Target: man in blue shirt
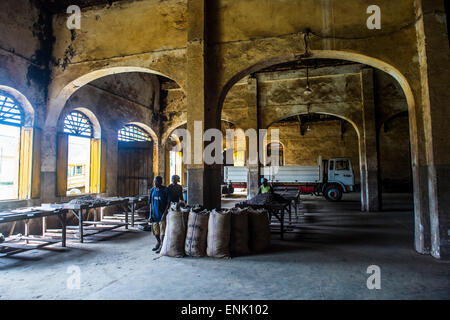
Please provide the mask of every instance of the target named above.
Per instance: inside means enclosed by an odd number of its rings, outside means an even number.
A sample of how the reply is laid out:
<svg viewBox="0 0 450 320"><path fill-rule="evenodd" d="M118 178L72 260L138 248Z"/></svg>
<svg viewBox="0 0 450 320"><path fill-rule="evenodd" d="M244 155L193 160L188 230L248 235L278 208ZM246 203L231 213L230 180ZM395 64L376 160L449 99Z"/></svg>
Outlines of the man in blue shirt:
<svg viewBox="0 0 450 320"><path fill-rule="evenodd" d="M155 185L150 191L149 197L150 217L150 221L152 224L152 230L158 243L155 246L152 250L158 253L160 252L165 233L166 221L166 217L168 210L170 204L168 194L168 188L162 185L162 176L158 176L154 179Z"/></svg>

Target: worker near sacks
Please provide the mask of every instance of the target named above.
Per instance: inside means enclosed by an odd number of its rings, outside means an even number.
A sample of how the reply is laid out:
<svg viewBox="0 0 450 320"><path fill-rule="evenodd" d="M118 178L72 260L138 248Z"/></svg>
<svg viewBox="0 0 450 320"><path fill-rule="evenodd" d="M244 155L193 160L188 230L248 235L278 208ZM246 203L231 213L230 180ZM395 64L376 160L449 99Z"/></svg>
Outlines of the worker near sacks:
<svg viewBox="0 0 450 320"><path fill-rule="evenodd" d="M274 193L274 191L273 187L269 184L267 179L266 178L262 178L261 181L261 185L260 185L258 194Z"/></svg>
<svg viewBox="0 0 450 320"><path fill-rule="evenodd" d="M183 196L183 190L182 186L178 184L180 181L180 177L177 175L173 175L171 179L172 183L168 186L169 202L180 203L180 202L184 203Z"/></svg>
<svg viewBox="0 0 450 320"><path fill-rule="evenodd" d="M150 222L152 225L152 230L157 242L155 246L152 250L159 254L161 249L161 245L164 239L166 223L166 217L170 203L169 198L169 193L168 188L162 185L163 180L161 176L157 176L154 180L155 185L150 191L149 197L150 217Z"/></svg>

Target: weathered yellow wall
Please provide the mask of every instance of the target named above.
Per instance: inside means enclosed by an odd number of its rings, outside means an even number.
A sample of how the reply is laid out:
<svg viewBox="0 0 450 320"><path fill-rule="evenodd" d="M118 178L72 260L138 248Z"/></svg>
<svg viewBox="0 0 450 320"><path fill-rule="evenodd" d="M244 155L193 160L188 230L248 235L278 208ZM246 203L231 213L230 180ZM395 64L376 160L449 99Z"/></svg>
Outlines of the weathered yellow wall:
<svg viewBox="0 0 450 320"><path fill-rule="evenodd" d="M284 157L285 165L316 165L318 157L322 156L323 160L335 157L346 157L351 159L352 164L355 177L355 183L359 183L359 178L360 174L359 165L358 138L355 130L349 123L345 125L346 132L341 137L341 121L336 120L316 123L308 123L309 130L305 132L304 137L300 133L300 129L298 123L277 124L270 127L269 130L279 129L279 139L284 148Z"/></svg>
<svg viewBox="0 0 450 320"><path fill-rule="evenodd" d="M82 11L81 30L76 30L72 33L65 27L67 15L60 15L55 18L54 24L55 36L57 40L54 50L54 56L58 58L69 58L70 63L91 62L96 60L107 59L140 54L158 50L181 48L185 47L187 38L186 33L187 18L186 13L187 1L173 0L166 1L151 0L147 1L125 2L116 2L110 7L105 7L86 9ZM68 53L70 47L73 51L73 55Z"/></svg>

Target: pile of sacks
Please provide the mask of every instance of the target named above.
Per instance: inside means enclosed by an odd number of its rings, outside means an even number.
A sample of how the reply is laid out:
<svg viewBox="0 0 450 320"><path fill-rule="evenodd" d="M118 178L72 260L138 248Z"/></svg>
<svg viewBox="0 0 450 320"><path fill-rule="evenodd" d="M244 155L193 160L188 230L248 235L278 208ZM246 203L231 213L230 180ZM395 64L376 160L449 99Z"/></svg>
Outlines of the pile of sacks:
<svg viewBox="0 0 450 320"><path fill-rule="evenodd" d="M210 211L205 210L199 207L187 208L181 208L176 204L172 204L166 218L166 230L160 254L165 256L176 257L182 257L186 256L195 257L202 257L206 256L218 258L228 258L232 256L247 255L251 253L258 253L267 249L270 244L270 231L268 214L266 210L255 210L248 208L234 208L229 210L219 211L214 210Z"/></svg>

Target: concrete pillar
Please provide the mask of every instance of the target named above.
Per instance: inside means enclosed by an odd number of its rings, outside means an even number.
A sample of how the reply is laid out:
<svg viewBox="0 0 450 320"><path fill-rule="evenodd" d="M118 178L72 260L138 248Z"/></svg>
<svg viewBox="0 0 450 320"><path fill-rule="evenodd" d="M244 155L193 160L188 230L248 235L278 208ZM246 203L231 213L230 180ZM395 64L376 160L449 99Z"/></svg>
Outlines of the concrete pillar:
<svg viewBox="0 0 450 320"><path fill-rule="evenodd" d="M107 152L106 163L107 172L106 181L106 192L107 196L116 196L118 191L117 185L118 179L118 138L117 131L113 130L107 130L105 129L103 133L107 144L106 148Z"/></svg>
<svg viewBox="0 0 450 320"><path fill-rule="evenodd" d="M191 136L191 164L187 165L188 204L201 204L208 208L220 208L221 198L221 164L206 166L203 162L203 131L210 128L215 128L220 129L220 119L214 112L217 108L215 89L214 71L209 69L207 54L207 36L205 30L206 4L206 0L188 0L188 18L187 65L186 69L187 73L187 84L186 88L187 100L187 128Z"/></svg>
<svg viewBox="0 0 450 320"><path fill-rule="evenodd" d="M57 143L56 139L57 133L57 129L54 127L44 127L42 131L41 152L41 175L40 180L41 184L40 193L40 198L43 203L48 202L56 202L56 185L57 181L56 174L56 155Z"/></svg>
<svg viewBox="0 0 450 320"><path fill-rule="evenodd" d="M361 188L362 210L363 211L375 212L380 210L380 198L378 177L378 159L377 136L375 109L374 97L373 74L373 69L364 69L361 71L362 113L363 127L360 133L360 139L363 145L360 149L361 169Z"/></svg>
<svg viewBox="0 0 450 320"><path fill-rule="evenodd" d="M158 164L157 168L158 168L157 172L155 173L155 177L160 175L163 179L163 184L166 185L170 184L170 181L166 181L166 167L167 163L166 158L166 152L167 154L166 146L161 143L160 138L157 144L155 149L154 147L154 152L156 148L157 154L156 158L154 155L153 159L156 159Z"/></svg>
<svg viewBox="0 0 450 320"><path fill-rule="evenodd" d="M450 65L450 56L448 32L446 20L444 1L440 0L429 0L416 2L418 14L423 13L423 18L416 26L421 76L421 98L423 113L423 124L425 133L426 165L424 169L428 177L428 190L431 242L431 253L433 257L449 260L450 256L450 160L450 141L448 137L448 101L450 101L450 92L447 87L450 80L448 72Z"/></svg>
<svg viewBox="0 0 450 320"><path fill-rule="evenodd" d="M259 127L258 114L258 88L257 79L253 77L249 77L248 82L248 129L254 129L258 133ZM247 145L246 147L248 175L247 180L247 198L249 199L257 195L259 187L260 173L260 161L256 164L250 163L249 158L249 151L250 149L249 140L247 137L246 141ZM259 145L259 141L256 141L258 147ZM251 155L258 157L258 153L257 155ZM259 134L257 136L259 140Z"/></svg>

